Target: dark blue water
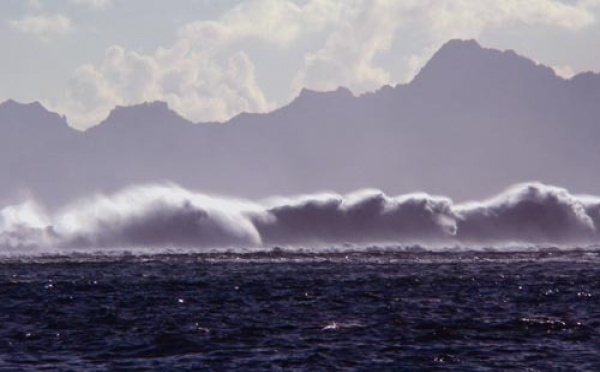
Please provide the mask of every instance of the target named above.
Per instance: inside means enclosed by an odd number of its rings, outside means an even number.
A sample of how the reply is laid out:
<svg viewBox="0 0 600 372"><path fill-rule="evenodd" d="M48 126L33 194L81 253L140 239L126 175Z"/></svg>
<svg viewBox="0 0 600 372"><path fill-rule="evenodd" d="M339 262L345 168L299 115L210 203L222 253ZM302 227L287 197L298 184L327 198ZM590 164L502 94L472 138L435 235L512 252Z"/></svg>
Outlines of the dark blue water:
<svg viewBox="0 0 600 372"><path fill-rule="evenodd" d="M289 254L277 252L268 254L175 255L124 257L83 256L6 259L0 264L0 367L4 370L388 370L526 370L600 370L600 257L597 252L479 253L411 253Z"/></svg>

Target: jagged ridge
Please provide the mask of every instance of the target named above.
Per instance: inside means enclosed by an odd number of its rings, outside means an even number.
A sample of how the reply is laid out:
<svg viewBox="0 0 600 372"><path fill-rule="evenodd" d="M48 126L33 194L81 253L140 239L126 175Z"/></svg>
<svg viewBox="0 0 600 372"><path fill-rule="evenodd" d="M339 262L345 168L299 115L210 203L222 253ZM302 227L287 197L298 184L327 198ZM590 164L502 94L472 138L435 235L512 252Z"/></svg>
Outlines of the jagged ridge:
<svg viewBox="0 0 600 372"><path fill-rule="evenodd" d="M0 162L0 173L6 181L0 187L0 198L12 199L25 189L51 205L57 205L76 196L98 191L110 191L134 183L167 180L212 192L258 197L282 193L291 194L326 189L345 191L366 187L377 187L392 193L426 190L462 199L487 195L511 183L532 180L567 186L578 192L600 193L600 177L594 169L599 157L596 140L600 135L600 107L597 103L600 90L600 75L591 73L580 74L566 81L550 70L514 53L482 48L474 41L451 41L439 50L412 82L356 97L345 88L323 93L305 90L291 103L270 113L239 115L223 125L193 125L160 102L117 108L99 125L83 133L69 129L64 117L48 112L38 104L22 105L9 101L0 105L0 139L4 155Z"/></svg>

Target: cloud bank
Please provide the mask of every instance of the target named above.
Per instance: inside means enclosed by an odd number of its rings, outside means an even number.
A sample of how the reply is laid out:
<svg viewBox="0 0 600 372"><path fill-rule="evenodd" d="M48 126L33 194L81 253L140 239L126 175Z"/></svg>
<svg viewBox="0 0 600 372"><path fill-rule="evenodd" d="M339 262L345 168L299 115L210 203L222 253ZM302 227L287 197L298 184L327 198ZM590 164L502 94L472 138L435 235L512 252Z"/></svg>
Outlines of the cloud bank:
<svg viewBox="0 0 600 372"><path fill-rule="evenodd" d="M376 244L402 246L417 244L423 246L480 247L514 245L528 245L573 247L597 244L599 240L600 197L576 196L561 188L535 183L516 185L496 197L485 201L454 204L450 199L421 193L390 197L377 190L366 190L344 195L330 193L284 198L279 197L259 202L213 197L187 190L175 185L134 186L110 196L96 196L75 202L50 215L32 201L0 209L0 246L3 254L18 254L64 252L71 249L114 250L145 248L157 253L173 248L184 248L199 252L217 248L256 249L269 249L276 246L312 248L353 246L360 247Z"/></svg>
<svg viewBox="0 0 600 372"><path fill-rule="evenodd" d="M66 113L71 124L82 129L101 121L115 105L129 105L147 101L163 100L191 121L224 121L242 112L263 112L285 103L302 89L331 90L341 86L349 87L356 94L411 79L438 48L450 38L476 38L486 31L519 25L546 26L574 32L596 23L593 10L599 5L596 1L518 0L498 0L482 2L474 0L410 1L381 0L371 1L310 0L300 4L292 1L253 0L240 3L214 19L191 22L180 26L171 44L146 52L113 45L106 50L103 60L82 65L74 72L62 98L46 101L53 109ZM110 1L71 0L98 8L110 5ZM67 31L70 27L56 20L56 30ZM286 93L269 96L266 92L275 90ZM21 27L41 31L43 26Z"/></svg>

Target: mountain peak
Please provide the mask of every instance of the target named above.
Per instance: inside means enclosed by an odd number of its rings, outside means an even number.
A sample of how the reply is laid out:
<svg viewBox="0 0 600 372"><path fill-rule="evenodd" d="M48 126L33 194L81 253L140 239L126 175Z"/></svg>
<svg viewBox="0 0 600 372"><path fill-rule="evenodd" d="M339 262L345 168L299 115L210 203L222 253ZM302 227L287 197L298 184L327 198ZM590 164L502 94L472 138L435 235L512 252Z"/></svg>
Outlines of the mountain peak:
<svg viewBox="0 0 600 372"><path fill-rule="evenodd" d="M0 119L3 125L17 125L22 130L24 130L25 126L33 127L37 127L40 125L54 127L62 127L69 130L73 130L68 125L64 115L60 115L47 109L40 103L36 101L28 103L23 103L10 99L0 103Z"/></svg>
<svg viewBox="0 0 600 372"><path fill-rule="evenodd" d="M438 91L444 92L456 90L466 84L476 89L504 86L511 84L524 87L558 82L560 80L551 68L538 64L532 60L517 54L512 50L500 50L482 47L476 40L450 40L439 49L421 70L410 84L414 86L428 89L433 87Z"/></svg>
<svg viewBox="0 0 600 372"><path fill-rule="evenodd" d="M461 50L463 51L467 51L471 50L472 51L485 49L474 39L451 39L444 44L438 51L437 53L444 52L453 51L457 51Z"/></svg>
<svg viewBox="0 0 600 372"><path fill-rule="evenodd" d="M116 106L110 113L106 119L96 126L99 127L103 127L107 125L111 126L120 123L130 123L135 124L139 123L144 125L151 124L158 124L166 122L180 122L191 123L169 107L167 102L161 101L153 101L127 106Z"/></svg>
<svg viewBox="0 0 600 372"><path fill-rule="evenodd" d="M41 112L49 112L42 104L37 101L35 101L28 103L22 103L12 99L8 99L0 104L0 109L19 110L27 110Z"/></svg>

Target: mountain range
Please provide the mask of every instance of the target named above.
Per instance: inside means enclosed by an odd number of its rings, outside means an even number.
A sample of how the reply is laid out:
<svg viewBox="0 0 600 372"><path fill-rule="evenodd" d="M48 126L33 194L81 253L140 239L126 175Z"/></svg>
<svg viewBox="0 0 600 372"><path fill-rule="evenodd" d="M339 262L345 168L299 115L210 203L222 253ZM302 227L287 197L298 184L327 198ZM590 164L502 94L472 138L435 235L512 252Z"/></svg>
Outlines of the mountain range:
<svg viewBox="0 0 600 372"><path fill-rule="evenodd" d="M362 188L378 188L392 195L421 190L462 200L487 196L514 183L533 180L567 187L574 192L600 194L600 149L600 74L588 72L567 79L557 76L552 69L513 52L484 48L472 40L452 40L441 47L410 83L390 86L357 97L344 87L328 93L304 90L289 104L267 114L241 114L224 123L192 123L173 111L163 101L115 108L103 122L83 132L70 128L64 116L50 112L38 103L23 104L10 100L0 104L0 203L31 194L51 207L92 192L109 192L132 184L162 182L172 182L208 193L254 198L329 190L344 192Z"/></svg>

